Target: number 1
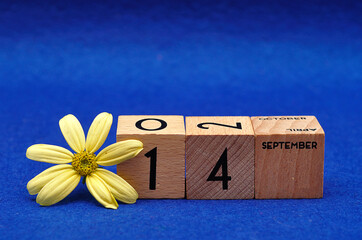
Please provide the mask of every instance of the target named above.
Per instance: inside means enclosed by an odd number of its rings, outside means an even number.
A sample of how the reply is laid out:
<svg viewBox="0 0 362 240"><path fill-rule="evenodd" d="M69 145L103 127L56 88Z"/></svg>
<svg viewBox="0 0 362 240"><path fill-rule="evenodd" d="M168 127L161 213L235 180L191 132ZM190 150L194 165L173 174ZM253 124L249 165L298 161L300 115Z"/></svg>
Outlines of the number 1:
<svg viewBox="0 0 362 240"><path fill-rule="evenodd" d="M146 157L149 158L150 158L150 172L149 185L149 189L151 190L155 190L156 188L156 171L157 153L157 146L150 151L145 154Z"/></svg>

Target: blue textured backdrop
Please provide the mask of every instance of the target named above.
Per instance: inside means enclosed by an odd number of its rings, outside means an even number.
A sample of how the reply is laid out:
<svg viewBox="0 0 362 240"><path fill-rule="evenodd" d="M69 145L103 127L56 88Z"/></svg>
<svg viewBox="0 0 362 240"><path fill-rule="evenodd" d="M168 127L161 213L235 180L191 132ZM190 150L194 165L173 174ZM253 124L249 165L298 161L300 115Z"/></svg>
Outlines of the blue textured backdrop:
<svg viewBox="0 0 362 240"><path fill-rule="evenodd" d="M353 239L362 238L361 215L362 180L361 176L362 32L361 1L265 1L165 1L91 2L61 1L53 3L33 1L26 3L1 1L0 6L0 178L1 186L0 239L52 239L134 238L190 238L311 239ZM106 210L97 203L82 184L73 193L60 203L50 207L39 207L26 190L26 182L51 164L32 162L25 157L26 147L36 143L46 143L67 146L58 127L58 119L69 113L75 114L87 130L96 114L106 110L115 116L125 114L236 115L316 115L326 132L324 199L306 200L234 200L230 201L160 200L139 200L135 205L121 205L117 211ZM115 123L106 144L115 142Z"/></svg>

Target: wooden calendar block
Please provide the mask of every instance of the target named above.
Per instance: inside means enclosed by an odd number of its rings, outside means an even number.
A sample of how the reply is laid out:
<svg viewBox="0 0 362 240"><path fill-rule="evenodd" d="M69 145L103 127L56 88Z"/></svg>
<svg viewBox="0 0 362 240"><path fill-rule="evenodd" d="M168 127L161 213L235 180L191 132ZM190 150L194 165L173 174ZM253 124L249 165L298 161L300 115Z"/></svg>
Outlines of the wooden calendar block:
<svg viewBox="0 0 362 240"><path fill-rule="evenodd" d="M323 194L323 175L324 153L324 131L314 116L277 116L275 117L252 117L252 121L255 133L255 198L259 199L282 198L322 198Z"/></svg>
<svg viewBox="0 0 362 240"><path fill-rule="evenodd" d="M140 198L185 198L185 129L183 116L119 116L118 120L117 135L117 141L132 139L136 139L142 141L144 145L144 149L134 158L117 165L117 173L132 185L137 191Z"/></svg>
<svg viewBox="0 0 362 240"><path fill-rule="evenodd" d="M251 122L250 117L186 117L186 193L187 199L250 199L254 197L254 133Z"/></svg>

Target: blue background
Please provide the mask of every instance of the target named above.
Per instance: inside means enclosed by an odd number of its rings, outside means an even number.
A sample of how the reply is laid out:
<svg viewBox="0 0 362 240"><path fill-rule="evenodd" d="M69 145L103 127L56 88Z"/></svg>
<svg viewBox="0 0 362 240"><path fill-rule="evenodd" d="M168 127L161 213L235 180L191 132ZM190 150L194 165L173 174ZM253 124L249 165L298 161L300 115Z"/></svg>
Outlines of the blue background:
<svg viewBox="0 0 362 240"><path fill-rule="evenodd" d="M184 239L190 238L221 239L245 238L252 239L357 239L362 237L361 219L361 164L362 16L362 3L357 1L167 1L133 1L123 2L61 1L52 3L33 1L26 3L1 1L0 6L0 187L0 239L45 239L146 238L165 239L169 238ZM40 207L27 192L26 185L30 178L52 165L31 161L25 157L26 148L35 143L47 143L68 147L58 127L59 119L69 113L76 115L87 130L95 116L104 111L112 113L114 117L124 114L235 115L255 116L282 115L316 115L326 132L324 198L307 200L142 200L133 205L120 205L119 210L107 210L99 205L81 183L64 201L50 207ZM116 123L115 119L106 145L115 142Z"/></svg>

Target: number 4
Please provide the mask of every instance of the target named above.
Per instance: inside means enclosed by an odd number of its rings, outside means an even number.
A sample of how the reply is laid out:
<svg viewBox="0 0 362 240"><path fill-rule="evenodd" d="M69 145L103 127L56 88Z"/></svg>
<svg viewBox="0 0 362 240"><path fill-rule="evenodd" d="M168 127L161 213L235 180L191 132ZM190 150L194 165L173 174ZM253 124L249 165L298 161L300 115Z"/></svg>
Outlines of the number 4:
<svg viewBox="0 0 362 240"><path fill-rule="evenodd" d="M225 148L225 149L221 156L217 162L215 166L211 172L207 180L208 181L222 181L223 185L223 190L227 190L228 188L228 181L232 180L231 179L231 176L228 176L227 159L227 148ZM220 176L216 176L217 173L221 166L222 170L222 175Z"/></svg>

